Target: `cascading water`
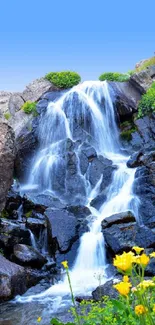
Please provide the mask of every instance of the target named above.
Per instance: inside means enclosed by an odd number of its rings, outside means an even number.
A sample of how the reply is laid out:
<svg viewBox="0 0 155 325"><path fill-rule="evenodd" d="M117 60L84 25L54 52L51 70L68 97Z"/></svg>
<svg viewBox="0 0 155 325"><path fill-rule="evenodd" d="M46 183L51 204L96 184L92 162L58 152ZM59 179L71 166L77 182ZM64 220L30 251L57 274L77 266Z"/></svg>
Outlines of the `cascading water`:
<svg viewBox="0 0 155 325"><path fill-rule="evenodd" d="M97 196L100 190L102 179L98 180L96 186L92 188L88 178L89 168L86 174L82 175L79 161L80 147L82 144L75 146L75 152L77 159L77 171L85 185L86 189L85 203L90 209L92 214L89 220L89 231L82 235L77 256L73 267L70 272L74 294L90 294L93 289L98 286L98 277L94 274L102 274L102 282L106 281L108 275L106 271L106 263L104 239L101 230L101 221L105 218L115 213L131 210L134 212L138 222L138 198L133 194L132 189L134 180L135 170L127 168L126 163L129 158L121 154L121 148L119 142L119 134L117 128L115 117L115 113L107 83L105 82L86 82L75 87L64 95L54 103L49 104L46 114L42 117L39 134L40 142L40 149L34 161L29 178L29 190L34 188L39 192L44 192L48 191L66 201L67 196L65 195L66 185L66 178L64 184L64 192L58 194L55 178L58 172L64 169L64 155L65 153L64 140L70 138L74 144L79 138L79 122L80 124L81 139L93 146L98 154L110 159L117 168L113 175L112 183L106 190L107 199L98 211L90 206L91 200ZM44 292L35 296L23 297L19 297L18 301L23 302L38 299L50 300L59 295L61 297L69 293L66 276L63 281L53 286Z"/></svg>

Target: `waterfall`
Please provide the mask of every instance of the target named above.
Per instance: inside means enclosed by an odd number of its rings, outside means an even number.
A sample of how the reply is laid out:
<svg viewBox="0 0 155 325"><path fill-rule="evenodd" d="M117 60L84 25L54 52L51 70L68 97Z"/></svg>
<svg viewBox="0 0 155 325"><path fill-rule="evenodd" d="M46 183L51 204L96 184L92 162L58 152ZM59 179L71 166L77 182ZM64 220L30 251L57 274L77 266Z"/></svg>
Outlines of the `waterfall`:
<svg viewBox="0 0 155 325"><path fill-rule="evenodd" d="M98 286L98 276L102 276L102 284L106 281L108 277L104 240L101 230L101 221L115 213L131 210L134 212L138 222L138 207L139 201L132 191L134 181L135 169L129 169L126 165L128 157L123 155L119 141L119 133L117 127L115 116L115 112L107 83L98 81L96 82L85 82L73 88L56 101L49 104L46 114L42 117L39 134L40 142L40 149L33 163L29 178L29 187L36 187L38 191L42 192L47 190L58 195L54 187L54 179L57 171L64 167L64 161L63 156L64 150L63 143L64 139L70 139L75 143L78 138L76 132L78 124L82 125L82 129L85 136L84 140L96 149L97 154L110 159L117 168L114 172L112 182L106 190L107 199L98 211L90 206L90 201L99 194L102 177L93 189L88 180L87 175L81 175L85 180L87 191L86 203L92 214L89 220L89 232L84 233L81 238L78 252L73 267L70 271L71 280L74 293L85 295L91 294L92 290ZM31 301L36 299L53 300L58 296L62 298L69 293L69 289L66 276L62 281L40 294L34 296L24 297L19 297L17 301ZM75 151L78 158L80 145ZM80 168L77 158L78 172L80 175Z"/></svg>
<svg viewBox="0 0 155 325"><path fill-rule="evenodd" d="M28 229L30 234L31 244L34 249L38 250L38 249L35 237L33 233L30 229Z"/></svg>

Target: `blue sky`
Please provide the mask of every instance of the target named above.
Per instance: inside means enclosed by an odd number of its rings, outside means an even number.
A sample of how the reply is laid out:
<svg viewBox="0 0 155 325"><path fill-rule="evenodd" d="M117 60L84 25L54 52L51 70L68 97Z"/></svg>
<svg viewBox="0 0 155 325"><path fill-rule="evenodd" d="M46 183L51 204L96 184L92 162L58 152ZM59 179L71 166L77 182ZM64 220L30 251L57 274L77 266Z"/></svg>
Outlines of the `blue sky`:
<svg viewBox="0 0 155 325"><path fill-rule="evenodd" d="M83 80L90 80L97 79L102 72L109 71L116 71L125 72L133 68L139 60L152 56L155 50L155 0L134 0L127 1L117 0L71 0L59 0L55 1L49 0L1 0L0 35L0 90L19 91L23 90L26 85L34 79L43 76L49 71L72 70L79 72Z"/></svg>

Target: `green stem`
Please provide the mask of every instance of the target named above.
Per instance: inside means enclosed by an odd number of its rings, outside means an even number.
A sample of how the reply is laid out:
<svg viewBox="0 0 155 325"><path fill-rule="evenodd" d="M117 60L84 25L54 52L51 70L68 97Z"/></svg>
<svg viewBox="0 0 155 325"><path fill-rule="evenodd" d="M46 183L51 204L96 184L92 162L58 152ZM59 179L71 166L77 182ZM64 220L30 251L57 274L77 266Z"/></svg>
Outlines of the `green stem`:
<svg viewBox="0 0 155 325"><path fill-rule="evenodd" d="M78 325L81 325L80 317L79 317L75 301L73 292L71 282L68 268L66 268L66 271L69 285L70 289L72 302L74 307L77 320Z"/></svg>

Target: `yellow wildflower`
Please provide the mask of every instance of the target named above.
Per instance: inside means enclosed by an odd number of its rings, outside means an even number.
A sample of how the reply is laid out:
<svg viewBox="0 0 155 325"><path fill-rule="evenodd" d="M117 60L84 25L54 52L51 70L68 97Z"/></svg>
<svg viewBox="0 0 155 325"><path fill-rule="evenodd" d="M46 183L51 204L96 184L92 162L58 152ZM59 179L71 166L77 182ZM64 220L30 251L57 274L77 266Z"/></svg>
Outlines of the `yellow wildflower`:
<svg viewBox="0 0 155 325"><path fill-rule="evenodd" d="M119 269L119 270L126 271L130 270L132 267L133 260L134 254L131 252L127 253L125 252L124 251L122 255L116 255L116 256L113 262L113 265Z"/></svg>
<svg viewBox="0 0 155 325"><path fill-rule="evenodd" d="M138 246L133 246L132 249L138 254L140 254L143 250L144 252L144 248L142 248Z"/></svg>
<svg viewBox="0 0 155 325"><path fill-rule="evenodd" d="M155 285L155 283L151 280L143 280L142 282L138 284L138 288L142 288L145 289L149 287L154 287Z"/></svg>
<svg viewBox="0 0 155 325"><path fill-rule="evenodd" d="M41 322L42 318L40 317L38 317L37 322Z"/></svg>
<svg viewBox="0 0 155 325"><path fill-rule="evenodd" d="M148 255L151 257L154 257L155 259L155 252L152 253Z"/></svg>
<svg viewBox="0 0 155 325"><path fill-rule="evenodd" d="M65 269L69 268L68 267L68 261L64 261L60 263L64 266Z"/></svg>
<svg viewBox="0 0 155 325"><path fill-rule="evenodd" d="M141 305L137 305L136 307L135 305L135 312L137 315L141 315L146 313L147 312L147 308L146 310L145 306Z"/></svg>
<svg viewBox="0 0 155 325"><path fill-rule="evenodd" d="M155 312L155 303L153 306L153 312Z"/></svg>
<svg viewBox="0 0 155 325"><path fill-rule="evenodd" d="M126 282L121 282L113 286L121 295L126 296L128 295L130 290L131 284L132 283Z"/></svg>
<svg viewBox="0 0 155 325"><path fill-rule="evenodd" d="M150 260L150 259L147 255L143 253L142 255L135 256L134 259L134 263L139 264L141 264L143 266L147 266Z"/></svg>
<svg viewBox="0 0 155 325"><path fill-rule="evenodd" d="M129 282L129 278L126 274L124 277L123 275L123 282Z"/></svg>

